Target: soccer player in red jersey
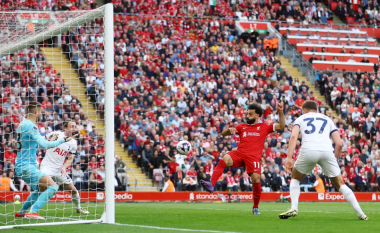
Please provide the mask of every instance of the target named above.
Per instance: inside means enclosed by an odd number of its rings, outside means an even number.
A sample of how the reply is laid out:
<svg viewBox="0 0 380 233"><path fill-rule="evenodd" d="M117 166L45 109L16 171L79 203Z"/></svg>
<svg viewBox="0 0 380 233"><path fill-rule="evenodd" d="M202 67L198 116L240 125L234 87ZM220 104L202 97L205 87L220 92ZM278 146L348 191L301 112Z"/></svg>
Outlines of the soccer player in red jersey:
<svg viewBox="0 0 380 233"><path fill-rule="evenodd" d="M227 136L236 134L239 135L240 143L238 148L229 152L220 160L211 177L211 182L201 181L201 183L205 189L211 193L214 191L214 187L218 179L223 173L226 166L231 167L239 167L246 166L247 172L252 177L253 189L253 214L260 214L258 209L261 193L261 185L260 181L261 171L261 161L263 148L267 135L275 131L281 130L285 128L285 120L283 110L283 103L278 103L276 107L278 111L280 123L274 124L258 123L259 119L262 115L263 111L260 104L253 103L248 106L246 118L246 123L240 124L234 128L228 128L222 131L222 135Z"/></svg>

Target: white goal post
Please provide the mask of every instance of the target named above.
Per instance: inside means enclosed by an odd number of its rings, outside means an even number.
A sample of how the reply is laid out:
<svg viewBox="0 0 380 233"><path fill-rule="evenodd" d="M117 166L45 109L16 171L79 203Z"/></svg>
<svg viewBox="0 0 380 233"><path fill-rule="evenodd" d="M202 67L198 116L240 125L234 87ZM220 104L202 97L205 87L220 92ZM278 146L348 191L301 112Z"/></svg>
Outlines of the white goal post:
<svg viewBox="0 0 380 233"><path fill-rule="evenodd" d="M75 218L66 217L64 212L62 218L54 216L48 221L26 221L18 222L14 219L8 221L21 206L6 207L10 201L5 201L5 204L0 202L0 208L11 209L8 213L0 213L0 217L5 221L0 221L0 229L7 229L15 227L30 226L38 226L93 223L107 223L111 224L115 223L115 201L114 196L115 192L114 175L115 170L114 166L115 162L114 109L114 31L113 4L107 4L96 9L87 11L60 12L42 11L27 11L5 12L0 12L0 58L9 61L7 57L21 50L60 35L72 29L77 28L98 18L103 17L103 35L104 40L102 44L104 48L104 125L105 140L104 148L106 152L104 156L105 166L104 203L99 201L104 208L104 212L92 218L81 218L80 216ZM20 17L21 14L30 14L29 22L32 22L33 17L38 18L42 15L48 15L49 19L46 23L31 23L32 31L29 31L29 24L24 22ZM4 197L14 196L11 191L5 191ZM11 30L11 27L19 27L19 30ZM7 23L7 18L11 19L12 23ZM28 33L22 33L22 30L28 30ZM0 77L4 71L0 68ZM60 18L55 16L59 15L64 16ZM92 114L90 110L88 114ZM58 203L64 206L65 204Z"/></svg>

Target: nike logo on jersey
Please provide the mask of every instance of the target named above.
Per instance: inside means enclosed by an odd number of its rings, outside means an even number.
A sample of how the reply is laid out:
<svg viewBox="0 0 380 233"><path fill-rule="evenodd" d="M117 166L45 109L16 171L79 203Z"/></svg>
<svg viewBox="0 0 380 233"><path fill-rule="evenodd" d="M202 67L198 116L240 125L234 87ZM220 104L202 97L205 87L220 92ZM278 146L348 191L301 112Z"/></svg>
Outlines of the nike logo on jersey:
<svg viewBox="0 0 380 233"><path fill-rule="evenodd" d="M257 130L260 130L260 126L259 127L258 125Z"/></svg>

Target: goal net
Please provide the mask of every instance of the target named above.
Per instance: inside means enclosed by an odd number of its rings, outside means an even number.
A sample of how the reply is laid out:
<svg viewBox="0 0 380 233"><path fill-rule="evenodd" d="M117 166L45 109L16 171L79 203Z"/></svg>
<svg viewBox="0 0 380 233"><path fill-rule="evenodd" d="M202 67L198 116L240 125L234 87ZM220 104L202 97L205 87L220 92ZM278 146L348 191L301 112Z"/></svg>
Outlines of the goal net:
<svg viewBox="0 0 380 233"><path fill-rule="evenodd" d="M2 143L0 158L0 229L29 225L50 225L101 222L114 223L114 166L113 65L113 8L111 3L94 10L82 11L17 11L0 13L0 73L1 77L0 88L0 139ZM55 183L46 189L42 176L49 175ZM74 134L74 139L60 144L60 139ZM33 135L42 135L44 142L39 142ZM37 213L41 219L31 219L33 211ZM39 106L37 112L30 107L32 103ZM33 149L32 143L38 143L37 151ZM46 141L51 144L48 149L43 146ZM28 128L28 120L35 124ZM51 198L48 202L43 200Z"/></svg>

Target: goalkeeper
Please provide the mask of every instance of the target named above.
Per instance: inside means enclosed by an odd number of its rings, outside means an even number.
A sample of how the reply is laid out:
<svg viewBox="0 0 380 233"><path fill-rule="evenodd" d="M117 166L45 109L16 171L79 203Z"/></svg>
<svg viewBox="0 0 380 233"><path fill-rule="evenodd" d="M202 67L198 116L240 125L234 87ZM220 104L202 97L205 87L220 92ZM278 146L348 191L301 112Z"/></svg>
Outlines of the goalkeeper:
<svg viewBox="0 0 380 233"><path fill-rule="evenodd" d="M71 137L62 138L56 141L48 142L41 136L37 127L35 124L41 117L41 106L38 102L30 101L26 109L26 117L16 129L17 135L17 146L18 150L15 165L16 174L30 186L33 192L29 196L21 209L16 213L15 217L24 217L30 219L39 219L44 220L44 218L38 215L38 210L45 206L50 199L54 196L58 189L58 185L53 181L51 177L37 169L37 162L36 158L37 152L37 148L46 149L52 148L57 146L72 139ZM30 212L26 211L31 207Z"/></svg>

